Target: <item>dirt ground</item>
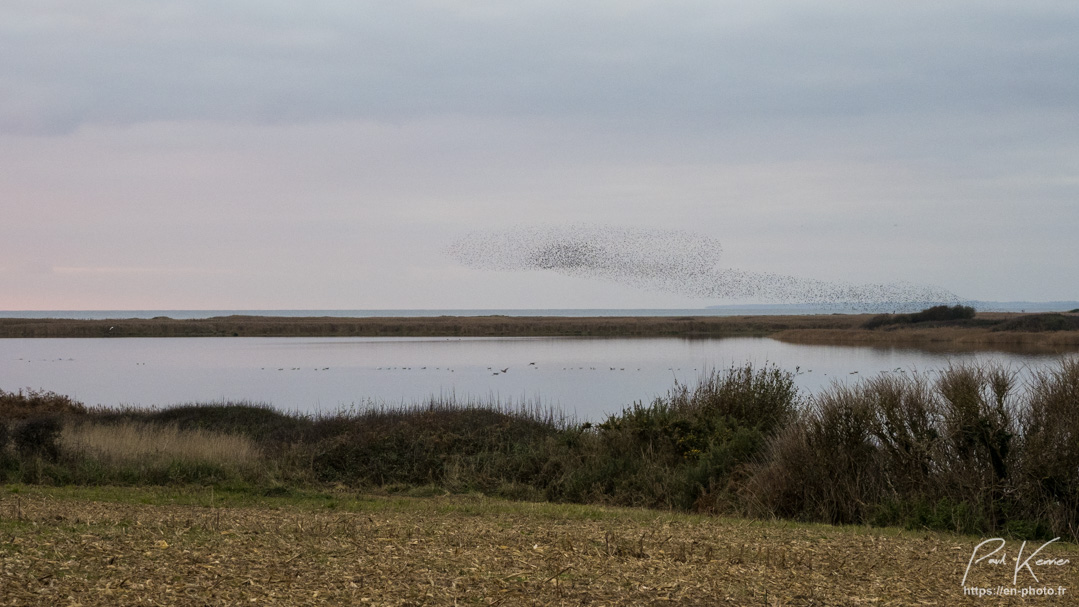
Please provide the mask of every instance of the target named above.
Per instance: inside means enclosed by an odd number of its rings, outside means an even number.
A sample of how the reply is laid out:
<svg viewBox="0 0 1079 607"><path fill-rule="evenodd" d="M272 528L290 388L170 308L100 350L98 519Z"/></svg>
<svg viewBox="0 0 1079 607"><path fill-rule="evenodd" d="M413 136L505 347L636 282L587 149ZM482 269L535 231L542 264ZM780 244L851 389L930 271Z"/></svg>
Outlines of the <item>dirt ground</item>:
<svg viewBox="0 0 1079 607"><path fill-rule="evenodd" d="M1052 544L1037 555L1059 560L1020 568L1013 586L1020 541L1008 541L998 565L987 559L970 567L966 587L1054 593L1030 598L968 595L961 586L974 549L984 539L943 534L700 517L641 510L508 502L475 496L412 498L351 496L313 504L267 499L250 507L212 507L208 504L174 505L117 489L120 501L102 501L87 489L0 488L0 605L641 605L664 604L697 605L1079 605L1079 551L1075 545ZM1044 543L1039 541L1024 545L1023 560ZM977 557L988 555L999 543L983 545Z"/></svg>

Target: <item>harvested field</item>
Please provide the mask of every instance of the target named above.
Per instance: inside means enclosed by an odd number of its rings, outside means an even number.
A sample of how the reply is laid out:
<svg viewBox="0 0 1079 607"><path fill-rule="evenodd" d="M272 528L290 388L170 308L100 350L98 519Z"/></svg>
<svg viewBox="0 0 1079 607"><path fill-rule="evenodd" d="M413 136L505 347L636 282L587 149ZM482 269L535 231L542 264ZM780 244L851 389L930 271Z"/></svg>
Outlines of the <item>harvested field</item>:
<svg viewBox="0 0 1079 607"><path fill-rule="evenodd" d="M944 534L725 519L626 509L509 502L469 496L413 498L356 496L344 493L241 499L238 505L226 495L213 496L209 489L55 489L19 486L0 494L0 605L104 605L137 604L202 605L269 604L476 605L633 605L667 603L690 605L786 605L921 604L982 605L988 599L965 595L961 585L972 551L982 539ZM1066 565L1034 567L1038 582L1021 570L1017 586L1079 591L1079 556L1074 545L1051 544L1038 555L1070 560ZM1018 542L1008 542L1006 564L973 566L966 586L1011 587ZM1066 604L1057 597L992 597L993 604Z"/></svg>

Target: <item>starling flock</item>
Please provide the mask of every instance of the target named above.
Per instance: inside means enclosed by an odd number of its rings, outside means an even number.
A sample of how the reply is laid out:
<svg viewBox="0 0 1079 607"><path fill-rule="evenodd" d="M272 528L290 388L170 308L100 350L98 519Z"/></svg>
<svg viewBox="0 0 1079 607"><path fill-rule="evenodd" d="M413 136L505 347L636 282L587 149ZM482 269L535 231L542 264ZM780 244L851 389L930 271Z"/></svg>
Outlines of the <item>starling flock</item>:
<svg viewBox="0 0 1079 607"><path fill-rule="evenodd" d="M744 271L721 267L722 246L715 239L681 230L629 228L603 225L570 224L561 226L521 227L498 232L473 232L457 240L448 249L449 255L459 263L474 269L507 271L544 270L570 276L608 280L648 290L716 300L737 300L750 302L816 304L864 311L907 310L939 304L953 304L961 301L953 294L941 288L905 283L853 284L796 277L781 274Z"/></svg>

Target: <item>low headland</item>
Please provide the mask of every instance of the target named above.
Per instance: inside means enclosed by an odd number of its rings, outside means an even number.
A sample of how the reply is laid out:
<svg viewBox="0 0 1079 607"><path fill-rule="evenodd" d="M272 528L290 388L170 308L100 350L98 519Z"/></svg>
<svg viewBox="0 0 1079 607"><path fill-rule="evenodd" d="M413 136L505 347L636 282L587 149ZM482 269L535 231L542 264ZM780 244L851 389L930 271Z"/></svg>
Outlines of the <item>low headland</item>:
<svg viewBox="0 0 1079 607"><path fill-rule="evenodd" d="M847 314L768 316L598 317L508 316L371 317L352 318L324 317L225 316L201 319L143 318L84 320L45 318L0 318L0 338L229 337L570 337L769 337L783 341L812 344L905 346L912 347L970 349L1036 349L1059 352L1079 350L1079 313L1074 311L1051 313L975 313L972 308L937 306L916 314Z"/></svg>

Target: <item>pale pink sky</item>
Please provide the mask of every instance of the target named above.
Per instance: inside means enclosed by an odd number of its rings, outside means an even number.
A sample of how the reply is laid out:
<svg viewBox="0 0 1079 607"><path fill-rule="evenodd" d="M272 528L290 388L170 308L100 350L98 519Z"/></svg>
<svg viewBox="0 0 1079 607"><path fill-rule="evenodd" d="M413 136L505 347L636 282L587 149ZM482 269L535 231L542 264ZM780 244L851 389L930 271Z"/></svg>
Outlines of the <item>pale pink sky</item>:
<svg viewBox="0 0 1079 607"><path fill-rule="evenodd" d="M123 309L598 308L699 307L723 302L544 271L493 271L464 267L445 254L448 245L470 231L581 223L688 231L723 243L722 264L742 270L854 283L903 281L940 286L964 298L990 300L1079 300L1079 257L1074 253L1079 201L1079 6L1069 2L955 2L894 6L849 2L452 2L50 2L16 0L0 4L0 310Z"/></svg>

